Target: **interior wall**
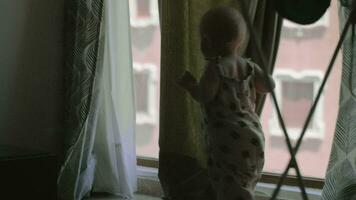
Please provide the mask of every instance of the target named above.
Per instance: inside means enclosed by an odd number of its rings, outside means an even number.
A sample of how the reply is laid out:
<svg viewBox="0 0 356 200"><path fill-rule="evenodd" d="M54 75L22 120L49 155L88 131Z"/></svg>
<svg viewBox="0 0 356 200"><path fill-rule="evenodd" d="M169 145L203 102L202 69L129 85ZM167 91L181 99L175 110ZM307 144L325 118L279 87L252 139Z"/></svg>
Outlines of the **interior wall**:
<svg viewBox="0 0 356 200"><path fill-rule="evenodd" d="M62 146L63 102L63 32L64 10L64 0L0 0L0 47L0 144L8 144L23 147L42 150L54 153L60 152Z"/></svg>

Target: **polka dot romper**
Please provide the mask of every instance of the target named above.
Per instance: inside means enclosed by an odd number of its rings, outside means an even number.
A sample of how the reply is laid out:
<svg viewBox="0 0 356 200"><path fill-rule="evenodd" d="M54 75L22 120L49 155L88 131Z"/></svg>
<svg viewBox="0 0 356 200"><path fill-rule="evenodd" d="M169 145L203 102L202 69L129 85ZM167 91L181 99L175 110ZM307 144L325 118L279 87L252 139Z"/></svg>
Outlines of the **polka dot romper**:
<svg viewBox="0 0 356 200"><path fill-rule="evenodd" d="M203 106L205 118L204 122L206 134L208 155L208 169L210 179L218 200L250 200L254 199L254 191L256 184L260 177L264 162L264 138L259 119L255 111L256 90L253 81L255 74L252 61L247 61L249 72L245 79L241 80L230 78L224 75L223 65L215 64L219 69L220 85L214 100Z"/></svg>

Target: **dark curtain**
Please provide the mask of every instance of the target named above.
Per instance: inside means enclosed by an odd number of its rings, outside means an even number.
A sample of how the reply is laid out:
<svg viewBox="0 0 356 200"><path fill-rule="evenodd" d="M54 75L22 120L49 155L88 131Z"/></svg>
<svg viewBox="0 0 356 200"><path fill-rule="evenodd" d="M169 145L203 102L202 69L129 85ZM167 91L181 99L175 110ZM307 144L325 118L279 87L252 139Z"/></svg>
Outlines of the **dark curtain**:
<svg viewBox="0 0 356 200"><path fill-rule="evenodd" d="M267 71L272 74L274 68L274 64L276 59L279 43L280 34L282 26L282 18L276 13L275 8L274 1L263 0L265 1L258 1L253 21L254 28L256 31L257 36L260 42L266 61L268 61ZM258 55L256 49L256 44L250 42L246 51L246 57L250 58L262 67L262 61ZM258 94L256 102L256 113L261 114L263 107L265 99L265 95Z"/></svg>
<svg viewBox="0 0 356 200"><path fill-rule="evenodd" d="M64 161L58 179L58 194L60 199L67 200L78 200L91 190L92 178L94 175L95 159L92 153L93 142L95 137L93 129L96 121L97 105L96 101L98 92L95 86L99 69L97 63L99 59L98 52L103 5L103 0L71 0L67 2L65 45L65 58L66 108L66 128L64 137L65 139L65 147L66 151Z"/></svg>

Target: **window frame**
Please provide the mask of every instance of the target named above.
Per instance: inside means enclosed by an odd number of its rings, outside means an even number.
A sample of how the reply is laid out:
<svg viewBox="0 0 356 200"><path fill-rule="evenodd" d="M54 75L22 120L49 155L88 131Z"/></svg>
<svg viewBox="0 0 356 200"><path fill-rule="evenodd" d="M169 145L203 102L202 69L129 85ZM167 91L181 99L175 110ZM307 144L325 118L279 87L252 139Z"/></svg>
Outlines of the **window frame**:
<svg viewBox="0 0 356 200"><path fill-rule="evenodd" d="M154 4L159 1L151 0L150 3L150 12L151 16L147 19L137 19L137 0L133 0L132 3L130 1L130 11L133 15L130 16L131 22L131 27L144 27L152 25L157 25L159 22L159 17L158 12L155 12L153 8L158 6ZM329 12L328 12L320 19L323 19L315 24L307 26L300 27L296 27L293 23L288 24L286 28L295 29L300 32L307 29L321 27L328 27L330 22ZM159 160L155 158L136 156L137 160L137 166L153 168L159 169ZM309 188L322 189L326 180L319 178L303 177L304 185ZM276 173L262 172L262 176L259 182L276 184L279 182L281 174ZM299 185L297 177L289 175L285 177L284 185L292 186L297 186ZM305 70L305 74L309 74L310 72L318 77L320 81L315 85L314 90L319 88L321 82L322 76L321 71L315 72L317 70ZM319 103L319 109L324 105L322 96ZM280 103L281 97L282 96L276 92L277 98ZM274 74L277 76L280 70L276 69ZM307 130L306 139L310 135ZM273 116L276 117L275 112L273 109ZM317 93L314 91L314 98ZM322 111L319 111L322 117ZM282 137L284 135L280 132ZM320 134L319 136L316 138L320 138ZM272 131L269 132L272 134ZM278 82L277 85L278 88Z"/></svg>

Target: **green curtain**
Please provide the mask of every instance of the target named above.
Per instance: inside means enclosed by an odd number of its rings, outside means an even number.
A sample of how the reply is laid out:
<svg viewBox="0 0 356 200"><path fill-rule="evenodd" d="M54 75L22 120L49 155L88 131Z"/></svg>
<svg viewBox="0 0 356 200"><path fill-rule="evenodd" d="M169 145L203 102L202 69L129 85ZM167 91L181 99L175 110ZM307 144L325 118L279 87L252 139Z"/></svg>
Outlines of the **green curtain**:
<svg viewBox="0 0 356 200"><path fill-rule="evenodd" d="M253 23L254 29L256 31L256 35L260 43L266 61L268 62L266 67L268 72L272 74L278 50L279 42L280 35L282 26L282 18L276 13L274 1L263 0L261 1L250 1L250 6L251 19ZM262 67L263 65L262 61L256 50L256 44L252 42L249 42L245 55L246 57L250 58L255 62ZM256 113L261 114L263 107L266 95L258 94L256 102Z"/></svg>
<svg viewBox="0 0 356 200"><path fill-rule="evenodd" d="M341 82L339 106L339 110L336 127L329 164L326 176L325 183L322 194L322 200L351 200L356 199L356 125L355 121L356 117L356 52L355 29L354 27L348 32L343 45L343 62ZM341 29L342 28L351 11L351 0L342 0L339 12Z"/></svg>
<svg viewBox="0 0 356 200"><path fill-rule="evenodd" d="M214 196L211 195L209 185L206 169L203 136L201 132L200 109L199 105L190 98L182 89L177 86L176 81L185 70L188 70L197 77L200 77L205 62L200 51L200 42L198 29L201 16L210 8L222 4L233 6L239 8L239 4L231 0L181 0L177 1L169 0L160 0L161 37L161 82L160 115L160 133L159 144L160 148L159 161L159 178L166 197L169 199L210 199ZM272 1L264 0L249 0L248 6L251 19L254 25L270 65L270 72L274 61L281 22L276 14ZM252 58L255 62L260 63L255 53L253 44L248 44L246 52L246 57ZM263 103L263 96L259 97L260 110Z"/></svg>
<svg viewBox="0 0 356 200"><path fill-rule="evenodd" d="M65 144L66 154L64 160L58 179L58 193L59 199L66 200L80 200L84 195L90 191L93 180L95 165L95 158L92 152L95 135L95 128L97 113L97 99L98 93L97 86L97 75L100 68L97 64L99 59L98 54L100 31L100 27L102 16L103 0L72 0L67 2L67 10L65 44L66 97L66 127Z"/></svg>

